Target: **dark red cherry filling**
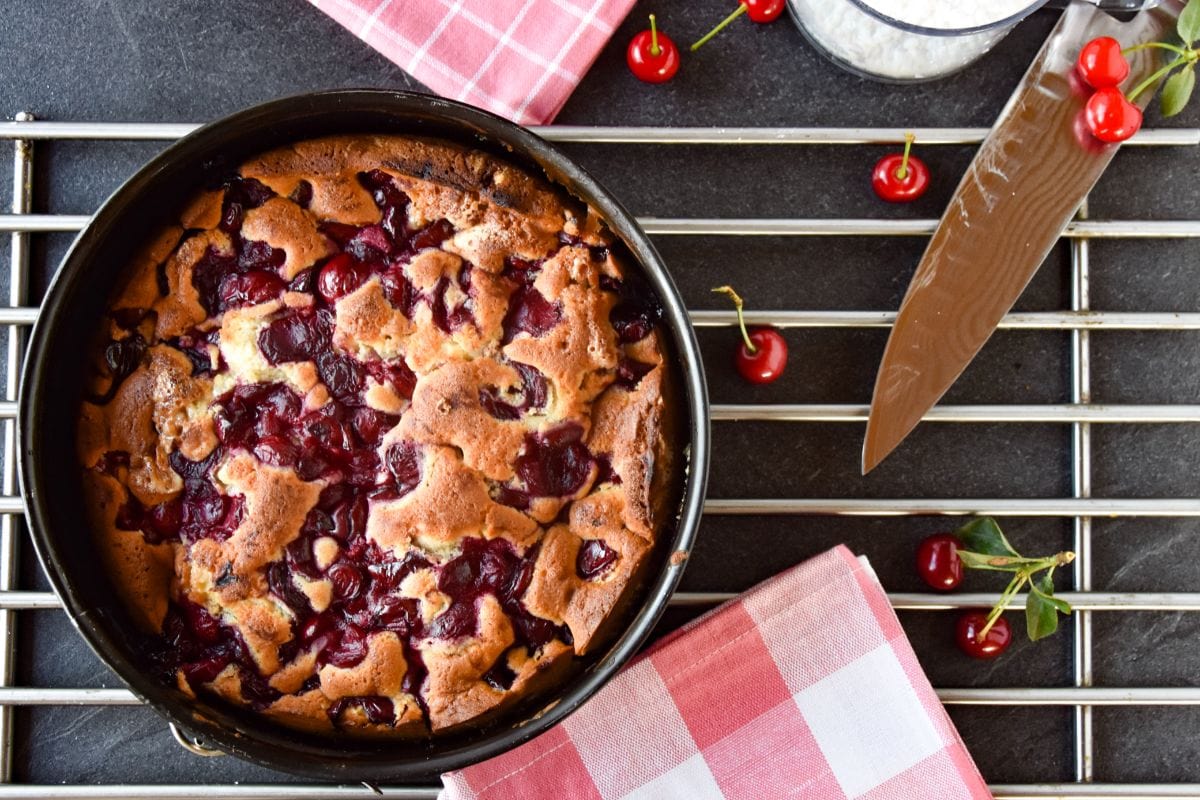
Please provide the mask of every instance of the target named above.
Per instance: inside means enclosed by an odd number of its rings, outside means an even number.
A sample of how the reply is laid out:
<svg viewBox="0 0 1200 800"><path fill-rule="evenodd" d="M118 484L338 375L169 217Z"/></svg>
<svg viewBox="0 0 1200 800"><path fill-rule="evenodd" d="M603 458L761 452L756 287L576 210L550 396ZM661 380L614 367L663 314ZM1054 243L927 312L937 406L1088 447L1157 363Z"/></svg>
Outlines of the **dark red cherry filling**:
<svg viewBox="0 0 1200 800"><path fill-rule="evenodd" d="M374 360L363 362L364 367L368 374L372 376L378 384L391 386L398 396L407 399L411 399L417 382L417 377L402 358L387 360Z"/></svg>
<svg viewBox="0 0 1200 800"><path fill-rule="evenodd" d="M583 430L577 423L569 422L540 433L529 434L516 461L516 473L524 485L526 495L530 497L566 497L574 495L583 487L590 475L595 461L582 439Z"/></svg>
<svg viewBox="0 0 1200 800"><path fill-rule="evenodd" d="M535 338L542 336L555 327L562 320L562 308L560 304L549 302L534 286L520 286L514 292L509 301L509 307L503 322L503 344L509 343L521 332L527 333Z"/></svg>
<svg viewBox="0 0 1200 800"><path fill-rule="evenodd" d="M170 457L170 464L183 480L183 489L178 498L180 505L179 538L189 545L202 538L211 538L221 542L228 538L241 523L244 511L244 497L220 494L211 480L211 471L220 460L222 448L218 447L203 461L195 462L189 460L176 450Z"/></svg>
<svg viewBox="0 0 1200 800"><path fill-rule="evenodd" d="M333 257L321 267L317 281L318 292L331 304L343 296L349 294L359 287L369 276L368 270L357 262L349 253L344 252Z"/></svg>
<svg viewBox="0 0 1200 800"><path fill-rule="evenodd" d="M382 226L393 238L403 235L407 230L407 212L410 201L406 194L396 185L391 176L381 170L371 170L371 171L359 173L358 178L361 184L372 193L374 202L382 211Z"/></svg>
<svg viewBox="0 0 1200 800"><path fill-rule="evenodd" d="M508 691L517 677L508 664L508 655L510 651L506 650L499 657L493 666L482 675L482 680L498 691Z"/></svg>
<svg viewBox="0 0 1200 800"><path fill-rule="evenodd" d="M561 305L549 302L533 285L542 268L542 262L532 262L516 257L507 257L501 275L515 285L503 323L503 343L507 344L521 332L525 332L536 338L545 334L561 321L562 311Z"/></svg>
<svg viewBox="0 0 1200 800"><path fill-rule="evenodd" d="M522 380L521 388L513 395L502 393L495 387L485 387L480 389L479 400L482 407L491 415L502 420L518 420L525 412L543 410L548 398L547 382L544 375L534 367L517 362L511 362L511 366L517 370Z"/></svg>
<svg viewBox="0 0 1200 800"><path fill-rule="evenodd" d="M220 329L215 329L206 333L195 329L166 343L184 353L192 363L192 376L211 375L215 372L224 370L226 366L218 348L218 364L214 365L211 360L210 346L219 345Z"/></svg>
<svg viewBox="0 0 1200 800"><path fill-rule="evenodd" d="M369 696L343 698L332 704L328 710L328 715L335 725L339 724L343 713L351 707L356 707L362 710L369 723L383 725L395 725L396 719L393 702L388 698L382 696L375 695Z"/></svg>
<svg viewBox="0 0 1200 800"><path fill-rule="evenodd" d="M306 209L310 206L313 195L313 189L311 183L306 180L300 180L290 196L291 200L301 207Z"/></svg>
<svg viewBox="0 0 1200 800"><path fill-rule="evenodd" d="M601 539L589 539L584 541L579 550L576 563L576 573L585 580L594 580L607 572L618 559L618 553L606 545Z"/></svg>
<svg viewBox="0 0 1200 800"><path fill-rule="evenodd" d="M332 346L333 316L328 310L308 308L290 309L267 324L260 333L258 339L259 348L269 363L276 365L287 362L316 361L320 355L329 353Z"/></svg>
<svg viewBox="0 0 1200 800"><path fill-rule="evenodd" d="M147 343L140 333L135 332L121 339L113 340L105 347L103 355L112 380L104 394L88 396L89 401L98 404L105 404L113 398L126 378L136 370L141 363L147 349Z"/></svg>
<svg viewBox="0 0 1200 800"><path fill-rule="evenodd" d="M595 457L595 461L597 466L597 475L594 484L598 486L607 483L618 485L622 482L620 477L612 467L611 458L610 454L600 454Z"/></svg>
<svg viewBox="0 0 1200 800"><path fill-rule="evenodd" d="M450 279L443 277L434 288L430 304L433 321L443 332L450 333L475 320L468 304L471 294L471 277L473 266L465 262L459 271L455 282L460 290L467 297L451 308L446 296L450 286Z"/></svg>
<svg viewBox="0 0 1200 800"><path fill-rule="evenodd" d="M381 283L384 295L390 305L401 312L406 318L412 320L417 303L421 298L420 293L416 291L404 272L402 265L397 264L391 267L380 276Z"/></svg>
<svg viewBox="0 0 1200 800"><path fill-rule="evenodd" d="M230 308L251 303L261 303L278 296L286 286L277 272L286 259L286 253L263 242L249 242L236 235L232 253L223 253L211 245L192 269L192 282L197 291L201 305L210 316L215 316Z"/></svg>
<svg viewBox="0 0 1200 800"><path fill-rule="evenodd" d="M600 282L602 289L618 293L618 301L610 313L610 323L617 333L619 342L625 344L639 341L647 336L661 319L664 312L661 304L651 288L641 279L635 275L629 275L623 282L606 276L601 276Z"/></svg>
<svg viewBox="0 0 1200 800"><path fill-rule="evenodd" d="M607 247L603 245L586 245L580 237L570 235L561 230L558 235L559 242L565 246L584 247L588 249L590 258L595 261L600 262L606 261L609 255L609 251Z"/></svg>
<svg viewBox="0 0 1200 800"><path fill-rule="evenodd" d="M243 695L254 709L261 710L280 697L280 693L270 686L267 679L259 673L256 665L238 631L214 618L206 609L187 600L169 604L163 625L163 634L148 646L149 659L166 682L174 684L176 672L181 671L194 690L215 679L226 667L233 665L237 668Z"/></svg>
<svg viewBox="0 0 1200 800"><path fill-rule="evenodd" d="M384 457L384 464L393 482L388 491L375 495L383 499L399 499L414 490L421 480L421 453L418 446L410 442L400 442L389 447Z"/></svg>
<svg viewBox="0 0 1200 800"><path fill-rule="evenodd" d="M636 361L629 358L622 358L618 364L615 384L624 389L631 391L636 388L644 376L653 369L654 365Z"/></svg>
<svg viewBox="0 0 1200 800"><path fill-rule="evenodd" d="M537 553L536 547L521 558L506 539L462 539L461 554L441 567L437 588L451 598L451 606L429 624L428 635L439 638L453 639L475 634L478 622L478 601L484 593L492 594L512 621L517 645L526 645L533 653L555 638L565 639L564 629L547 620L531 615L519 601L532 579Z"/></svg>
<svg viewBox="0 0 1200 800"><path fill-rule="evenodd" d="M455 234L455 229L452 223L445 219L439 219L413 235L410 240L409 246L415 253L424 249L440 247L443 242L451 238Z"/></svg>
<svg viewBox="0 0 1200 800"><path fill-rule="evenodd" d="M231 234L240 232L242 225L245 211L258 207L274 196L274 192L260 182L254 179L236 177L226 182L219 227L224 231Z"/></svg>

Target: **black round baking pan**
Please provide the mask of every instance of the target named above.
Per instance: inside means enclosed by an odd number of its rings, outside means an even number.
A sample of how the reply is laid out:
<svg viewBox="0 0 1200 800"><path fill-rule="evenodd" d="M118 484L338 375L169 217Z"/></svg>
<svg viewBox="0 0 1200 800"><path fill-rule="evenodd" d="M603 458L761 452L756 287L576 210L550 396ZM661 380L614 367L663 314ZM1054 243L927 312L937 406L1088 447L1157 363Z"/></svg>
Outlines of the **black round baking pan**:
<svg viewBox="0 0 1200 800"><path fill-rule="evenodd" d="M215 748L274 768L335 781L424 781L443 771L462 767L515 747L562 720L599 689L638 649L663 611L687 561L671 554L692 549L701 514L709 456L707 395L698 347L679 293L649 239L619 202L564 154L526 129L469 106L420 94L370 90L350 90L316 93L274 101L209 124L166 149L125 183L103 205L69 251L49 289L30 340L19 405L20 482L38 555L70 618L96 653L141 697L167 718ZM168 223L196 190L219 182L246 158L276 146L318 136L351 133L395 133L439 137L487 151L548 178L601 215L661 300L678 389L674 402L680 449L679 512L660 538L651 567L611 644L584 660L563 685L538 700L476 729L417 741L371 740L300 733L208 698L192 699L154 678L144 660L136 630L98 563L81 505L75 439L83 372L81 355L99 325L115 281L132 254L156 229Z"/></svg>

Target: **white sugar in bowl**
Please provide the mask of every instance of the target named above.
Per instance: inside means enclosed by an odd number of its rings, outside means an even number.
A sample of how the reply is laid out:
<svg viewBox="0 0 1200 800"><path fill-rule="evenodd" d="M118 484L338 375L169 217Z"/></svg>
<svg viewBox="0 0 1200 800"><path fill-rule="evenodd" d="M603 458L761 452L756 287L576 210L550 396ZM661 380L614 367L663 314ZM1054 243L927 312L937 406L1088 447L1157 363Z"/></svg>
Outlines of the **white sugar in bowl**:
<svg viewBox="0 0 1200 800"><path fill-rule="evenodd" d="M821 53L843 68L868 78L890 82L921 82L941 77L961 69L984 54L1026 16L1045 4L1048 0L787 0L791 14L805 36Z"/></svg>

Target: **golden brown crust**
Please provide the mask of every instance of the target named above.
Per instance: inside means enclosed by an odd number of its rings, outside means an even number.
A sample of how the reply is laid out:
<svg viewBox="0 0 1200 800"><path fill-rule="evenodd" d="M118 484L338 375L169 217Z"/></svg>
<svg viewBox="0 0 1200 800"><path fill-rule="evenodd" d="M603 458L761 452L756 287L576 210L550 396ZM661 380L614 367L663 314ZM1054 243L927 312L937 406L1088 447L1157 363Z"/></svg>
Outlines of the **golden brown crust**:
<svg viewBox="0 0 1200 800"><path fill-rule="evenodd" d="M543 182L492 156L437 141L393 136L353 136L300 142L250 159L222 190L202 192L134 260L113 299L81 410L77 445L89 513L105 566L139 627L174 632L175 651L161 654L167 678L189 694L202 689L306 731L413 737L479 723L554 684L616 624L662 527L672 452L666 358L652 309L631 334L624 270L600 219Z"/></svg>

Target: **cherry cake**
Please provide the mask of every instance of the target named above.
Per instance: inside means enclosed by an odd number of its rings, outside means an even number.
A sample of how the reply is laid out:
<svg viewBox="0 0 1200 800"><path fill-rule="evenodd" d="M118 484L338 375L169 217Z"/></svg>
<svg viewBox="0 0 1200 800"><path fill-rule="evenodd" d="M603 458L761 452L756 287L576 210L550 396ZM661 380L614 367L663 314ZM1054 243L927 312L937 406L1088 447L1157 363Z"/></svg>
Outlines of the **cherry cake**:
<svg viewBox="0 0 1200 800"><path fill-rule="evenodd" d="M148 659L163 679L191 696L205 692L303 730L408 736L429 735L480 722L563 679L574 661L605 638L637 584L670 509L667 490L675 461L662 310L651 289L616 257L604 225L583 204L496 157L440 141L396 136L351 136L306 141L252 158L218 187L203 192L134 259L97 335L77 432L83 490L103 564L147 642Z"/></svg>

